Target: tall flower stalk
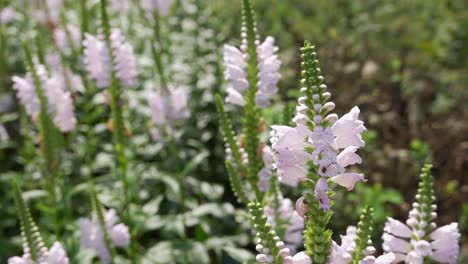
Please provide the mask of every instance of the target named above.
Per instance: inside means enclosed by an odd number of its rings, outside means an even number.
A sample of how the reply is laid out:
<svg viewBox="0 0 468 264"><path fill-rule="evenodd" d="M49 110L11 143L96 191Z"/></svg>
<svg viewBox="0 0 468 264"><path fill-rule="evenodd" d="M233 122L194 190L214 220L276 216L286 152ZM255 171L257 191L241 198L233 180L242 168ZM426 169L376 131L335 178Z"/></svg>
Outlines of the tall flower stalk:
<svg viewBox="0 0 468 264"><path fill-rule="evenodd" d="M110 97L110 102L113 130L114 146L116 155L117 167L116 173L123 185L124 201L123 205L124 209L124 222L131 228L131 217L130 208L132 201L132 194L130 188L130 182L127 174L128 168L128 160L126 154L126 146L127 142L125 134L126 130L124 122L123 111L122 89L121 85L131 85L136 76L133 54L130 46L126 43L124 43L119 31L111 31L107 10L107 0L100 0L100 7L105 48L101 50L103 57L101 63L107 66L108 72L103 72L100 76L96 76L98 81L98 86L103 85L104 87L108 85ZM129 251L132 262L136 264L136 250L132 232L130 232L131 236L131 246ZM94 52L93 48L99 48L99 42L93 42L88 48ZM90 73L93 66L92 64L88 64ZM122 68L126 63L128 68ZM126 61L119 60L126 57ZM109 84L107 80L111 80ZM110 76L106 77L107 73Z"/></svg>
<svg viewBox="0 0 468 264"><path fill-rule="evenodd" d="M310 43L306 42L301 50L302 86L301 91L304 95L298 99L297 113L293 120L296 124L296 127L282 126L273 126L271 141L272 147L275 152L275 164L280 182L294 186L301 184L305 187L304 197L298 200L296 210L306 219L306 226L304 247L306 255L310 256L312 263L327 263L329 259L332 231L326 227L332 215L332 193L329 187L329 182L334 182L352 191L356 182L364 179L362 174L349 172L345 172L346 167L357 163L361 163L361 159L355 152L364 145L361 134L365 129L363 122L358 119L359 110L356 106L347 114L339 119L337 115L329 113L335 108L334 102L327 102L331 95L323 81L316 52Z"/></svg>
<svg viewBox="0 0 468 264"><path fill-rule="evenodd" d="M48 105L49 103L44 90L43 85L47 78L47 73L45 69L41 64L39 70L33 61L32 55L28 46L24 43L23 47L26 60L29 69L34 83L31 93L35 93L38 99L33 99L38 105L38 110L29 113L38 113L38 120L40 136L40 152L44 160L44 165L42 171L43 176L46 182L46 186L50 196L53 217L53 221L55 232L55 234L59 239L61 230L60 226L59 211L56 189L57 177L56 173L58 164L57 155L54 142L54 129L51 118L48 114ZM29 107L26 104L25 107ZM31 104L30 107L34 107Z"/></svg>
<svg viewBox="0 0 468 264"><path fill-rule="evenodd" d="M437 217L433 183L433 178L430 172L432 165L426 164L421 171L418 189L413 207L405 224L393 218L388 218L384 228L383 241L383 251L395 253L397 261L404 261L408 263L420 264L425 263L430 259L438 263L456 263L460 250L459 244L460 234L458 228L458 223L453 223L438 228L434 221Z"/></svg>

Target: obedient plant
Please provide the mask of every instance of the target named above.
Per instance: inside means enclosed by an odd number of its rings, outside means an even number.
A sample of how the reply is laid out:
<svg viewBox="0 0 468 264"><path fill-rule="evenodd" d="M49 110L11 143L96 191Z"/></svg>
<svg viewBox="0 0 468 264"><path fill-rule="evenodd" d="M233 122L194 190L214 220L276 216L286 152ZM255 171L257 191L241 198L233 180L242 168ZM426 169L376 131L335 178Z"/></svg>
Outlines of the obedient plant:
<svg viewBox="0 0 468 264"><path fill-rule="evenodd" d="M130 236L128 226L121 223L117 225L118 218L115 210L111 209L104 212L104 210L95 191L94 183L90 183L90 192L92 212L91 219L85 218L80 219L81 243L81 247L92 249L96 251L102 263L113 263L116 255L115 248L113 247L127 247L130 243Z"/></svg>
<svg viewBox="0 0 468 264"><path fill-rule="evenodd" d="M261 110L269 105L271 96L277 92L277 83L281 76L279 72L280 62L276 54L278 50L272 37L268 37L261 45L258 38L254 15L250 1L242 1L243 7L242 44L240 49L230 45L224 45L224 54L225 78L228 82L226 102L238 106L242 106L243 114L243 133L239 136L235 136L230 119L224 109L222 99L218 96L216 100L220 122L225 142L227 159L226 166L233 191L242 203L249 204L249 209L252 219L252 226L255 230L258 255L256 259L260 262L280 262L290 256L301 243L304 221L293 209L292 202L288 199L284 199L279 188L277 180L273 176L273 153L270 147L260 141L260 135L264 129L264 122L261 116Z"/></svg>
<svg viewBox="0 0 468 264"><path fill-rule="evenodd" d="M409 217L405 224L393 218L389 218L385 225L383 237L383 250L387 252L392 252L397 256L397 260L416 264L421 263L425 263L425 259L431 259L439 263L456 263L459 252L459 241L460 235L457 222L437 228L434 221L437 216L434 192L433 187L433 179L430 170L432 165L426 165L422 170L418 189L412 209L409 213Z"/></svg>
<svg viewBox="0 0 468 264"><path fill-rule="evenodd" d="M20 221L21 230L21 234L23 241L23 256L19 257L13 257L8 260L8 264L68 264L69 262L67 255L60 242L55 242L49 250L44 243L38 228L32 218L28 207L22 197L21 191L15 179L13 182L13 192Z"/></svg>
<svg viewBox="0 0 468 264"><path fill-rule="evenodd" d="M370 239L376 235L372 208L364 206L356 225L348 226L344 234L333 240L332 235L332 221L336 203L352 204L334 197L335 192L354 189L355 185L367 181L363 174L349 167L363 163L358 151L365 146L363 134L367 126L359 119L360 109L356 106L340 117L335 113L330 91L324 81L315 49L308 41L300 50L301 86L295 115L285 106L284 117L273 126L267 121L276 108L267 109L286 93L276 95L281 77L279 51L272 36L264 37L258 32L252 0L242 0L242 25L239 45L217 45L227 37L212 21L219 10L202 7L212 4L206 1L136 0L81 1L39 0L24 6L14 1L7 1L0 6L0 78L7 91L12 69L7 69L6 40L12 39L11 32L22 32L26 75L14 74L10 81L20 104L21 130L26 137L20 144L24 153L10 163L26 167L23 174L2 174L0 179L13 179L12 192L18 214L23 251L8 259L8 264L60 264L93 262L106 263L225 263L226 255L242 262L297 264L325 263L329 264L456 263L460 250L459 242L461 235L456 222L437 228L435 197L429 164L422 169L418 191L406 224L389 217L383 231L383 245L377 245ZM218 200L226 196L222 187L205 182L202 172L219 170L217 156L223 158L214 146L218 125L224 140L225 166L231 187L241 206L240 210ZM2 115L0 126L0 147L15 145L16 135L6 132L15 126ZM16 181L20 178L30 190L22 194ZM223 76L226 83L225 97L213 91L222 87ZM254 244L255 255L238 248ZM211 149L210 160L202 163L207 149ZM91 203L74 203L89 195ZM222 219L223 225L218 227L211 218ZM47 216L34 223L40 212ZM151 115L151 127L137 122L148 122ZM106 105L96 105L103 97ZM215 106L219 123L213 111Z"/></svg>
<svg viewBox="0 0 468 264"><path fill-rule="evenodd" d="M84 62L90 78L96 80L96 85L100 88L108 88L109 93L112 118L110 122L110 127L113 132L117 165L116 173L123 186L124 221L129 226L131 215L129 210L133 199L133 195L130 191L130 183L127 175L128 165L128 160L126 152L126 131L128 131L124 121L123 98L122 100L123 87L134 85L137 77L137 66L132 47L124 38L120 30L111 28L107 12L107 0L100 0L100 7L103 36L100 38L87 34L83 42L84 50ZM132 261L136 262L135 249L132 243L131 257ZM131 242L135 241L131 238Z"/></svg>
<svg viewBox="0 0 468 264"><path fill-rule="evenodd" d="M329 113L335 108L334 102L327 102L331 96L323 82L316 53L313 46L306 42L305 46L301 49L302 85L301 91L303 95L298 101L297 113L293 120L296 124L296 127L282 126L272 126L271 141L275 156L275 164L280 182L295 186L302 184L307 188L303 198L298 201L297 207L306 220L305 242L306 254L310 256L314 263L326 263L328 258L331 244L331 232L326 226L332 215L330 198L331 194L328 182L330 180L340 185L345 186L348 190L352 190L357 181L364 179L362 174L349 172L345 172L345 167L361 162L361 158L354 152L364 145L361 134L365 129L363 122L358 119L359 109L355 106L349 113L338 119L338 115Z"/></svg>
<svg viewBox="0 0 468 264"><path fill-rule="evenodd" d="M176 127L177 123L189 117L190 113L188 109L188 91L183 87L178 87L172 83L167 67L164 66L165 60L170 55L168 49L166 40L168 36L163 35L161 30L163 21L165 21L171 6L171 1L166 1L154 0L149 1L141 0L141 7L145 14L147 25L153 24L152 29L153 36L150 43L151 53L154 65L159 79L159 83L157 89L147 89L145 93L151 112L151 119L154 126L152 129L152 135L155 140L159 140L168 137L172 145L177 134Z"/></svg>

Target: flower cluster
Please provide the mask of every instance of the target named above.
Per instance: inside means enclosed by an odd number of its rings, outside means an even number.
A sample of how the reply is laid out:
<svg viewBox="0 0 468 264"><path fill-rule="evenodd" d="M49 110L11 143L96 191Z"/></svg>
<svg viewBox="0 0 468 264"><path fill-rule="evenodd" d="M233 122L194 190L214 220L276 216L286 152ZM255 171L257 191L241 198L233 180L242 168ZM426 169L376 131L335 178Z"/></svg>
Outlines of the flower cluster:
<svg viewBox="0 0 468 264"><path fill-rule="evenodd" d="M355 152L365 144L360 134L366 130L362 121L358 119L359 107L354 107L351 111L340 118L335 114L328 114L335 108L335 104L327 101L331 96L324 84L311 86L312 92L306 86L300 90L306 94L298 99L297 113L293 120L297 127L281 126L272 126L271 139L272 147L275 152L275 165L281 182L294 186L306 180L310 169L314 168L319 177L315 189L315 196L319 202L322 209L329 210L330 204L327 193L329 189L327 181L328 178L340 185L344 186L351 191L358 180L364 180L363 174L349 172L345 172L345 168L356 163L361 163L361 159ZM320 75L317 79L324 79Z"/></svg>
<svg viewBox="0 0 468 264"><path fill-rule="evenodd" d="M81 246L84 248L94 249L97 253L103 263L110 263L111 257L110 251L106 244L104 232L107 232L112 243L117 247L125 247L129 245L130 241L130 236L128 227L122 223L116 224L118 220L115 210L111 209L106 212L104 216L104 220L106 224L106 230L100 225L96 215L93 215L92 219L84 218L80 219L81 241Z"/></svg>
<svg viewBox="0 0 468 264"><path fill-rule="evenodd" d="M54 33L53 37L58 49L60 50L60 52L66 55L70 55L72 50L72 49L76 49L80 47L81 39L81 34L80 29L76 26L72 24L69 24L64 27L59 27L54 30Z"/></svg>
<svg viewBox="0 0 468 264"><path fill-rule="evenodd" d="M96 81L96 85L100 88L107 88L111 85L112 73L111 71L115 71L115 75L122 85L127 86L131 86L135 84L137 76L137 65L132 46L125 40L120 30L113 28L110 38L112 53L112 58L107 45L101 36L97 37L90 34L85 34L85 39L83 42L84 48L84 63L87 71L91 78ZM111 64L113 60L114 65Z"/></svg>
<svg viewBox="0 0 468 264"><path fill-rule="evenodd" d="M295 127L283 126L272 126L271 139L272 147L275 152L275 165L281 182L294 186L307 179L309 160L318 168L318 173L320 177L316 184L315 195L320 202L323 209L330 209L327 193L328 189L327 177L339 185L345 186L348 190L352 190L356 182L360 180L364 180L363 175L358 173L346 173L344 168L357 163L361 163L361 158L355 153L358 148L364 145L360 135L365 129L362 122L358 119L359 109L355 106L350 112L339 119L332 126L325 127L321 125L316 125L312 132L307 125L299 124ZM331 109L330 104L326 105L316 104L317 111L324 109ZM314 122L320 122L323 120L321 116L317 115ZM335 115L328 115L334 117L325 119L331 124ZM303 97L298 100L301 101L305 100ZM305 106L301 105L299 111ZM343 149L339 154L338 149Z"/></svg>
<svg viewBox="0 0 468 264"><path fill-rule="evenodd" d="M70 92L65 87L64 80L58 75L49 76L44 65L36 65L35 69L40 81L41 87L46 98L49 112L55 125L63 132L69 132L74 130L77 121L76 120L73 108L73 103ZM26 111L31 118L35 120L40 110L40 102L35 85L33 79L32 74L28 73L24 78L16 76L11 77L14 83L14 88L21 103L25 107Z"/></svg>
<svg viewBox="0 0 468 264"><path fill-rule="evenodd" d="M62 246L60 242L55 242L51 248L47 249L45 246L41 248L41 251L39 259L37 262L33 261L28 253L26 253L21 257L17 257L17 256L9 258L8 264L68 264L69 260L65 251ZM28 249L25 249L25 252L28 252Z"/></svg>
<svg viewBox="0 0 468 264"><path fill-rule="evenodd" d="M172 4L172 0L141 0L141 8L146 12L150 14L155 13L153 12L158 12L158 14L162 16L166 16L169 14L170 8Z"/></svg>
<svg viewBox="0 0 468 264"><path fill-rule="evenodd" d="M434 204L432 177L429 172L431 166L425 166L422 170L418 193L412 209L409 213L409 217L405 224L393 218L388 218L384 228L383 241L384 239L383 248L385 252L393 252L396 256L398 261L404 261L416 264L423 263L426 256L437 262L444 263L456 263L459 252L459 246L458 244L460 236L457 223L453 223L440 227L436 229L436 224L432 221L438 216L435 211L438 207Z"/></svg>
<svg viewBox="0 0 468 264"><path fill-rule="evenodd" d="M161 133L160 128L165 127L165 132L169 134L171 133L176 121L179 121L188 118L190 114L187 103L188 103L188 95L186 89L182 88L178 88L174 89L170 89L167 91L158 91L146 90L146 96L151 112L152 122L158 129L154 131L153 136L157 139L161 137Z"/></svg>
<svg viewBox="0 0 468 264"><path fill-rule="evenodd" d="M256 104L261 108L265 108L270 105L270 97L277 92L277 83L281 77L279 71L281 63L278 58L277 53L278 49L274 44L274 37L268 36L265 41L257 46L257 55L258 81L257 85L258 89L255 99ZM241 49L230 45L225 45L223 50L225 71L225 79L229 81L229 86L227 89L228 96L226 98L226 102L236 105L245 106L245 101L243 95L245 91L249 88L247 69L248 60L249 56L246 51L247 49L247 41L244 37Z"/></svg>
<svg viewBox="0 0 468 264"><path fill-rule="evenodd" d="M266 192L268 191L270 187L273 168L274 160L273 152L271 148L268 146L264 146L262 150L262 158L264 165L264 167L259 171L257 175L258 177L258 181L257 185L258 189L262 192ZM225 149L229 149L228 145ZM226 152L230 152L230 149L229 151Z"/></svg>

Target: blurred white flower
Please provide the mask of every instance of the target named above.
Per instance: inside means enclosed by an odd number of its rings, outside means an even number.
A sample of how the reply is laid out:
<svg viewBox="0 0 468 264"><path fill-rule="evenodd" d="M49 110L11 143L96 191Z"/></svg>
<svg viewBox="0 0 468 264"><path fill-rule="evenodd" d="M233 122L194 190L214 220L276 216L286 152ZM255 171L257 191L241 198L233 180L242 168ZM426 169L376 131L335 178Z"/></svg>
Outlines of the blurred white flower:
<svg viewBox="0 0 468 264"><path fill-rule="evenodd" d="M15 21L16 14L15 10L10 6L5 6L0 12L0 24L5 24L13 21L14 19Z"/></svg>
<svg viewBox="0 0 468 264"><path fill-rule="evenodd" d="M111 82L111 60L109 52L106 43L102 40L90 34L86 33L85 38L83 42L84 50L83 61L84 59L85 68L89 75L91 79L95 80L97 87L102 88L106 88L110 86Z"/></svg>
<svg viewBox="0 0 468 264"><path fill-rule="evenodd" d="M86 33L83 43L84 47L84 63L87 71L91 78L96 81L96 85L100 88L108 88L111 84L111 70L114 70L117 78L122 86L131 86L136 84L137 72L137 65L132 46L127 42L119 29L112 29L110 38L113 58L115 65L111 66L111 59L109 51L105 41Z"/></svg>
<svg viewBox="0 0 468 264"><path fill-rule="evenodd" d="M69 24L65 26L67 27L59 27L54 30L54 39L57 46L60 51L61 52L66 55L70 55L72 50L72 49L76 49L80 48L81 44L81 34L80 29L76 26L72 24Z"/></svg>
<svg viewBox="0 0 468 264"><path fill-rule="evenodd" d="M274 44L274 38L269 36L265 40L265 41L257 46L257 53L258 81L257 86L258 90L255 99L257 106L261 108L265 108L270 105L270 97L277 92L277 83L281 77L279 71L281 63L275 53L279 50ZM227 90L228 95L226 98L226 102L241 106L245 106L245 102L243 95L246 90L249 86L246 69L247 65L248 54L243 51L242 50L230 45L224 45L223 51L223 55L225 71L224 74L225 78L229 83Z"/></svg>
<svg viewBox="0 0 468 264"><path fill-rule="evenodd" d="M60 242L55 242L51 248L49 250L46 255L46 259L45 263L50 264L68 264L69 260L65 251L62 246Z"/></svg>
<svg viewBox="0 0 468 264"><path fill-rule="evenodd" d="M95 214L93 214L92 219L88 219L84 218L80 219L81 243L81 247L95 250L103 263L110 263L111 257L110 252L105 242L102 228ZM125 247L129 245L130 237L128 227L123 224L115 224L118 220L115 210L111 209L104 214L104 220L106 224L106 228L112 243L117 247Z"/></svg>
<svg viewBox="0 0 468 264"><path fill-rule="evenodd" d="M175 125L177 121L183 120L189 117L190 113L188 107L188 96L187 92L185 88L179 88L173 89L169 88L168 92L164 91L156 91L146 90L146 98L150 107L151 113L152 123L160 129L166 127L165 131L171 132L171 130ZM161 131L158 131L158 136L161 136Z"/></svg>
<svg viewBox="0 0 468 264"><path fill-rule="evenodd" d="M136 84L137 74L137 63L135 55L133 51L133 47L127 42L125 40L119 29L113 29L111 36L112 47L115 65L114 68L116 72L116 76L120 81L122 85L127 86L132 86Z"/></svg>
<svg viewBox="0 0 468 264"><path fill-rule="evenodd" d="M141 0L141 6L147 13L152 14L153 12L157 12L160 14L158 15L166 16L169 14L170 8L172 4L172 0Z"/></svg>

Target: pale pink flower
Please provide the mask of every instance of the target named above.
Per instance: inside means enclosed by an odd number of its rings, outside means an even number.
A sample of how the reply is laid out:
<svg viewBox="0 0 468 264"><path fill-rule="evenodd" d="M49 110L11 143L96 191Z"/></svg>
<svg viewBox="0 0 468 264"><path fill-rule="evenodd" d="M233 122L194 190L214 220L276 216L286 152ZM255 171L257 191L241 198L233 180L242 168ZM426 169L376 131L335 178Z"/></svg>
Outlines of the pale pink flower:
<svg viewBox="0 0 468 264"><path fill-rule="evenodd" d="M0 24L5 24L11 22L15 20L17 15L16 14L15 10L10 6L5 6L0 12Z"/></svg>
<svg viewBox="0 0 468 264"><path fill-rule="evenodd" d="M80 29L76 26L72 24L68 24L65 28L63 27L56 28L54 31L54 39L57 46L60 51L61 52L66 55L70 55L73 48L74 49L80 48L81 40L81 34Z"/></svg>
<svg viewBox="0 0 468 264"><path fill-rule="evenodd" d="M300 252L299 252L292 257L292 264L312 264L312 261L310 257L305 254L306 253L302 251Z"/></svg>
<svg viewBox="0 0 468 264"><path fill-rule="evenodd" d="M395 258L395 254L391 253L386 253L376 258L373 256L367 256L362 260L358 263L361 264L390 264L394 263L396 256Z"/></svg>
<svg viewBox="0 0 468 264"><path fill-rule="evenodd" d="M120 80L120 83L124 86L132 86L136 84L137 74L137 64L135 55L133 51L133 47L126 41L119 29L113 29L110 38L111 38L112 48L114 59L114 69L116 73L116 77Z"/></svg>
<svg viewBox="0 0 468 264"><path fill-rule="evenodd" d="M336 176L332 177L332 181L342 186L347 188L348 192L349 191L353 190L356 183L360 181L366 181L363 174L359 173L341 173Z"/></svg>
<svg viewBox="0 0 468 264"><path fill-rule="evenodd" d="M265 39L265 41L257 47L258 61L258 67L259 71L258 76L259 81L258 84L258 91L256 97L256 104L261 108L265 108L270 105L270 96L276 93L278 89L277 84L281 77L279 71L281 63L276 54L279 48L274 45L274 38L270 36Z"/></svg>
<svg viewBox="0 0 468 264"><path fill-rule="evenodd" d="M158 15L166 16L169 14L170 8L172 4L172 0L141 0L141 6L147 13L152 14L153 12L157 12L160 14Z"/></svg>
<svg viewBox="0 0 468 264"><path fill-rule="evenodd" d="M45 263L50 264L68 264L69 260L65 251L62 246L60 242L55 242L51 248L49 250L47 254Z"/></svg>
<svg viewBox="0 0 468 264"><path fill-rule="evenodd" d="M332 130L335 137L334 143L334 147L339 148L346 148L352 146L362 147L365 143L362 139L361 133L367 129L364 126L362 121L358 119L359 112L360 112L359 108L356 106L351 109L351 111L343 116L334 123L332 127Z"/></svg>
<svg viewBox="0 0 468 264"><path fill-rule="evenodd" d="M94 249L97 253L103 263L110 263L111 257L110 252L105 242L102 226L100 225L96 215L94 213L91 219L86 219L84 218L80 219L81 245L84 248ZM117 247L125 247L129 245L130 237L128 227L123 224L116 224L118 220L115 210L111 209L106 212L104 216L107 232L108 232L112 242Z"/></svg>
<svg viewBox="0 0 468 264"><path fill-rule="evenodd" d="M329 263L338 264L348 264L352 259L352 254L356 246L355 241L357 228L353 226L349 226L346 231L346 235L341 235L341 245L339 245L334 241L332 241Z"/></svg>
<svg viewBox="0 0 468 264"><path fill-rule="evenodd" d="M95 80L97 87L102 88L106 88L110 86L111 82L111 70L112 70L110 54L105 41L101 40L94 36L87 33L85 35L85 40L83 41L84 51L84 61L85 67L91 79Z"/></svg>

